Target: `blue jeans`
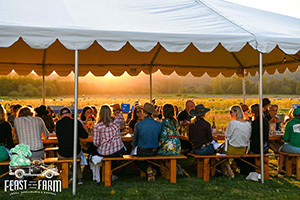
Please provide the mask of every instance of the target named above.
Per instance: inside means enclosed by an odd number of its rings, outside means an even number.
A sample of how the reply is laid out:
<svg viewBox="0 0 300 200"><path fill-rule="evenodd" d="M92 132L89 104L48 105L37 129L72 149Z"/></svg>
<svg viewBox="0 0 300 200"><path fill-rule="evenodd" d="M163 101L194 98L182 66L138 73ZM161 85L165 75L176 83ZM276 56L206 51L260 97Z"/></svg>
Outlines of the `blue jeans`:
<svg viewBox="0 0 300 200"><path fill-rule="evenodd" d="M290 145L287 143L286 143L282 145L279 151L281 152L292 153L299 154L300 152L300 148L298 147L294 147Z"/></svg>
<svg viewBox="0 0 300 200"><path fill-rule="evenodd" d="M215 151L214 147L211 143L210 145L203 149L193 149L193 151L195 154L202 155L210 155L214 153Z"/></svg>

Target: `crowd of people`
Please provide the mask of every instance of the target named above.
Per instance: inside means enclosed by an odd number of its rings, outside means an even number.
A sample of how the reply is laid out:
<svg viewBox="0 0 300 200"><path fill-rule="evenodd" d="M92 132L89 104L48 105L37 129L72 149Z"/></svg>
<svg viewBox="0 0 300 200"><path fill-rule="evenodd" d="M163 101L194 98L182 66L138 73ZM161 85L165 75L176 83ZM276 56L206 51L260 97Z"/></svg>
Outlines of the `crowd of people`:
<svg viewBox="0 0 300 200"><path fill-rule="evenodd" d="M211 124L205 120L206 114L211 110L202 104L197 105L191 100L186 101L185 109L178 113L178 107L167 103L162 106L156 106L154 99L151 103L146 103L142 106L139 102L135 102L134 108L128 115L129 119L125 120L120 104L102 105L98 113L96 106L88 106L84 107L78 120L77 157L81 158L82 152L103 157L118 157L136 150L136 156L171 155L178 155L182 153L191 152L202 155L210 155L217 152L230 155L247 153L260 154L260 123L259 104L254 104L249 107L245 105L234 105L228 110L233 121L229 122L225 132L225 143L218 148L214 145ZM32 154L30 159L40 159L44 157L45 151L42 141L42 137L48 138L51 133L55 133L58 140L58 159L69 159L73 157L73 143L74 121L71 110L67 107L62 108L59 113L59 120L50 106L42 105L34 109L30 106L10 105L10 113L8 117L4 108L0 103L0 162L8 159L7 149L14 147L13 135L17 136L19 143L28 145ZM278 131L282 131L282 125L285 125L285 133L283 138L286 143L278 150L290 153L300 153L300 109L296 108L289 113L289 118L285 121L281 121L277 115L278 106L271 103L270 99L264 97L263 102L263 152L267 153L269 149L269 134ZM158 169L146 162L140 161L136 163L140 169L147 174L148 181L154 181ZM232 163L224 162L222 166L222 172L229 177L235 177L235 172ZM121 137L123 132L128 132L134 137L130 147L124 144ZM80 143L79 138L88 138L89 134L93 136L93 143L88 145ZM81 170L78 164L78 183L83 183ZM282 172L283 161L280 157L278 171ZM188 142L179 139L180 134L188 137ZM0 175L8 169L0 168ZM247 173L253 169L240 171ZM255 162L249 158L248 162ZM113 161L113 165L118 164Z"/></svg>

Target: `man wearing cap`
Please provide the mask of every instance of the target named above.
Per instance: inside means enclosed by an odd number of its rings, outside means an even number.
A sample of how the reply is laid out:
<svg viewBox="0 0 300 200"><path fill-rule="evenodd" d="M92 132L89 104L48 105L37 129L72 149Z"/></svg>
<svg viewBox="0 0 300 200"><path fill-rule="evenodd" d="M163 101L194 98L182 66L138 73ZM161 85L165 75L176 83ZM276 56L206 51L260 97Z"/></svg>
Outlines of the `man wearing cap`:
<svg viewBox="0 0 300 200"><path fill-rule="evenodd" d="M134 138L132 142L132 146L134 147L138 146L137 153L138 156L152 156L157 154L158 149L159 145L159 141L161 130L162 127L160 122L154 120L152 117L153 114L157 114L157 112L154 107L153 104L149 103L145 103L143 108L143 112L144 120L141 121L136 124L134 132ZM148 181L154 181L155 179L155 173L152 172L156 170L153 170L151 165L150 165L145 161L141 161L137 163L140 169L146 173L147 173L148 177Z"/></svg>
<svg viewBox="0 0 300 200"><path fill-rule="evenodd" d="M299 154L300 152L300 108L296 108L293 113L294 117L288 122L285 128L285 132L283 138L286 143L279 149L279 151L288 153L292 153ZM281 154L279 154L278 174L279 173L281 173L284 160Z"/></svg>
<svg viewBox="0 0 300 200"><path fill-rule="evenodd" d="M58 139L58 158L61 159L71 159L73 158L74 136L74 119L71 118L71 110L67 107L65 107L60 110L60 115L61 119L56 123L56 135ZM81 147L80 145L79 138L87 138L88 134L79 121L78 122L78 127L77 148L77 158L81 158ZM83 182L81 169L79 163L77 165L77 172L78 184L82 184Z"/></svg>

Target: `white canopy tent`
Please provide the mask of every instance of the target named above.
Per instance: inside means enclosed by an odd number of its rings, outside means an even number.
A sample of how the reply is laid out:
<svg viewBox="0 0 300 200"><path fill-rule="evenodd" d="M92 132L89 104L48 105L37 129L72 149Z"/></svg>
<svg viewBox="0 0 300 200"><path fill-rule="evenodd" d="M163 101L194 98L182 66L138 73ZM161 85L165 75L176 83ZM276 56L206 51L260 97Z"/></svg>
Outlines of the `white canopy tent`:
<svg viewBox="0 0 300 200"><path fill-rule="evenodd" d="M134 77L142 71L150 75L159 69L164 74L168 75L175 71L178 75L185 75L189 72L195 76L202 76L205 72L214 77L221 73L227 78L235 73L242 74L244 69L252 75L260 71L260 106L262 99L262 74L265 70L271 75L277 70L283 73L287 67L290 71L295 71L298 67L300 60L300 19L280 15L219 0L151 0L147 1L137 0L91 0L87 2L78 0L49 0L45 1L29 0L25 3L20 0L0 1L0 74L4 75L10 73L14 69L18 74L23 75L29 74L33 69L38 75L48 75L55 71L58 75L67 76L71 71L75 71L75 117L77 117L78 83L78 76L83 76L90 72L97 76L103 76L109 71L114 75L119 76L126 72ZM74 180L72 193L76 194L76 185ZM77 128L73 136L77 138ZM76 154L76 143L73 150ZM73 126L77 127L77 120Z"/></svg>

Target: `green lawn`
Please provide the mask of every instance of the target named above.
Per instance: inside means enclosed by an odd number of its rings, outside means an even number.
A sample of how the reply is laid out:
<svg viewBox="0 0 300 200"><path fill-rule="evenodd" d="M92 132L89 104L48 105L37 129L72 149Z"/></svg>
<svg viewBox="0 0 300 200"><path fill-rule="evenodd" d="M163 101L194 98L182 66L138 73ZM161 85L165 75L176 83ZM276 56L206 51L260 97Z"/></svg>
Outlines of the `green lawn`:
<svg viewBox="0 0 300 200"><path fill-rule="evenodd" d="M229 199L300 199L300 181L296 180L295 176L290 178L282 176L276 177L276 171L277 165L274 159L270 163L271 169L272 167L270 180L266 181L264 185L258 182L247 181L243 176L237 174L236 178L232 179L225 177L221 177L211 178L210 182L206 183L201 179L196 178L196 171L193 165L190 164L194 161L190 158L186 161L179 161L182 167L190 174L190 178L186 177L178 177L177 184L171 184L168 180L158 177L155 182L148 183L145 178L139 177L139 172L132 169L132 165L127 167L118 172L119 179L112 182L112 186L106 188L102 182L98 184L91 181L91 174L89 170L84 170L85 184L83 185L77 185L77 195L73 198L71 184L69 188L61 193L57 193L56 196L47 194L26 194L11 196L7 193L4 193L2 188L0 194L1 199L73 199L146 199Z"/></svg>

